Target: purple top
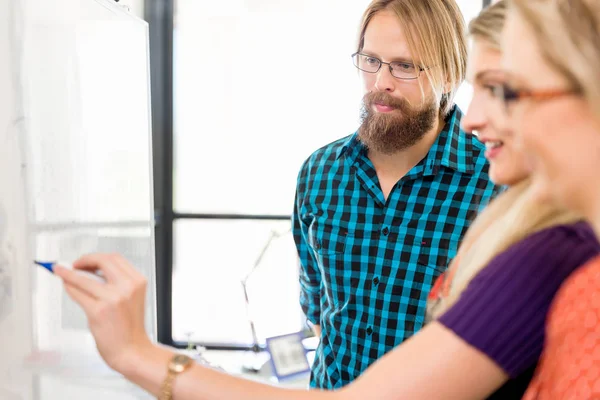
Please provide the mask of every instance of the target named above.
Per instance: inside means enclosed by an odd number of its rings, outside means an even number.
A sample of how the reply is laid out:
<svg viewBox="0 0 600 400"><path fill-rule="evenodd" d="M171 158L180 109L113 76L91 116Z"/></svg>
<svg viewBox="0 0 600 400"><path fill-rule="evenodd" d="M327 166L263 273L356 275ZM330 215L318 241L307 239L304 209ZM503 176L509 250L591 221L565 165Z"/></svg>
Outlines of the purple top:
<svg viewBox="0 0 600 400"><path fill-rule="evenodd" d="M600 246L591 228L584 221L575 224L552 227L536 233L509 248L497 256L472 280L455 305L439 318L439 322L471 345L487 355L513 379L535 367L541 354L544 340L546 314L554 297L562 282L575 270L600 252Z"/></svg>

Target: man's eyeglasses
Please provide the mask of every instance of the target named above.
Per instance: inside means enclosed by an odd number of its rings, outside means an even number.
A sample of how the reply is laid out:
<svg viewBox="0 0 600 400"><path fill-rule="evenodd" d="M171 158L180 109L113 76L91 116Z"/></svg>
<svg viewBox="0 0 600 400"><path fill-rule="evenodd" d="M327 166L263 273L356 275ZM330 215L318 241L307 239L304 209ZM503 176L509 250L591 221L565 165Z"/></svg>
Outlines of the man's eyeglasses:
<svg viewBox="0 0 600 400"><path fill-rule="evenodd" d="M427 69L420 66L415 65L409 62L399 61L389 62L384 62L375 57L360 53L354 53L352 57L355 67L364 72L369 73L377 73L384 64L388 66L391 74L396 78L404 80L413 80L418 78L421 72Z"/></svg>

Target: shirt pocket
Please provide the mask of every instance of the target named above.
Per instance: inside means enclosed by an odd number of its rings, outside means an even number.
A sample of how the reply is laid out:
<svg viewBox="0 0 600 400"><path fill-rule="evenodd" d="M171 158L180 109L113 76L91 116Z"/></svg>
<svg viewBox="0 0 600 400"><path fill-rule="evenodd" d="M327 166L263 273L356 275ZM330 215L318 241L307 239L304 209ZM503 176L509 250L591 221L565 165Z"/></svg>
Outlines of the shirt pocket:
<svg viewBox="0 0 600 400"><path fill-rule="evenodd" d="M454 258L459 245L459 241L450 235L446 236L438 237L426 234L418 244L419 248L415 275L413 284L420 289L420 295L419 300L420 304L427 305L429 302L429 294L435 282L447 269L450 262ZM426 322L427 307L425 307L422 314L415 315L415 331L421 328Z"/></svg>
<svg viewBox="0 0 600 400"><path fill-rule="evenodd" d="M421 238L417 261L418 265L426 267L434 271L435 278L436 278L447 269L448 265L455 256L459 246L459 240L452 235L447 235L437 236L429 234L429 235L426 234Z"/></svg>
<svg viewBox="0 0 600 400"><path fill-rule="evenodd" d="M317 261L321 274L321 287L325 305L329 312L340 311L349 301L352 293L351 286L351 275L352 271L350 264L352 260L350 241L351 234L346 227L328 220L326 221L316 221L309 227L308 234L308 241Z"/></svg>
<svg viewBox="0 0 600 400"><path fill-rule="evenodd" d="M327 221L322 222L316 221L309 227L308 237L309 243L315 254L323 256L345 253L347 240L350 233L346 227Z"/></svg>

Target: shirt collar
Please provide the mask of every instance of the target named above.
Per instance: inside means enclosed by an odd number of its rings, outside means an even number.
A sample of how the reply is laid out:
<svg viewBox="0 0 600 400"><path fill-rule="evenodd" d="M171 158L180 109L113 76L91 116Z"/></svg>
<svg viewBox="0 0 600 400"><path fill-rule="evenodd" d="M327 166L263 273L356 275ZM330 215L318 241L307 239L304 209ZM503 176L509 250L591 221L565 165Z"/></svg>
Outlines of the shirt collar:
<svg viewBox="0 0 600 400"><path fill-rule="evenodd" d="M351 163L354 163L360 154L366 150L366 148L362 142L358 138L358 131L352 135L348 136L343 144L339 149L336 158L338 159L344 155Z"/></svg>
<svg viewBox="0 0 600 400"><path fill-rule="evenodd" d="M443 129L432 146L426 157L419 164L424 170L425 175L435 174L440 166L446 167L457 171L458 172L471 174L474 172L473 157L474 147L473 140L476 140L462 130L460 124L463 114L459 107L455 105L448 114L445 119L445 125ZM360 154L366 150L365 146L358 138L358 133L348 136L345 142L339 149L337 155L337 159L344 155L353 164Z"/></svg>
<svg viewBox="0 0 600 400"><path fill-rule="evenodd" d="M455 170L458 172L471 174L475 171L474 158L475 145L473 142L476 138L463 131L460 125L463 115L459 107L455 105L445 119L445 126L434 143L424 160L426 173L429 170L435 170L441 166Z"/></svg>

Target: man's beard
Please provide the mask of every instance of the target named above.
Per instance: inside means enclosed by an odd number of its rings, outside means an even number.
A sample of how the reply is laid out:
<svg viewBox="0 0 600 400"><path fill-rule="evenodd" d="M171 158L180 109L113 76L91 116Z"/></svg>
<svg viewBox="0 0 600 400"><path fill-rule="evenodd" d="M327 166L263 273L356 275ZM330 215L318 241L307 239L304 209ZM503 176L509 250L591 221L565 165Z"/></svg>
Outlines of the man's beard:
<svg viewBox="0 0 600 400"><path fill-rule="evenodd" d="M361 125L358 131L358 138L367 148L388 155L404 150L418 143L434 126L436 119L439 115L439 110L433 100L419 109L413 109L407 100L396 98L384 92L373 92L365 95L363 101L363 107L361 111ZM395 109L386 113L376 112L374 108L375 104L391 107Z"/></svg>

